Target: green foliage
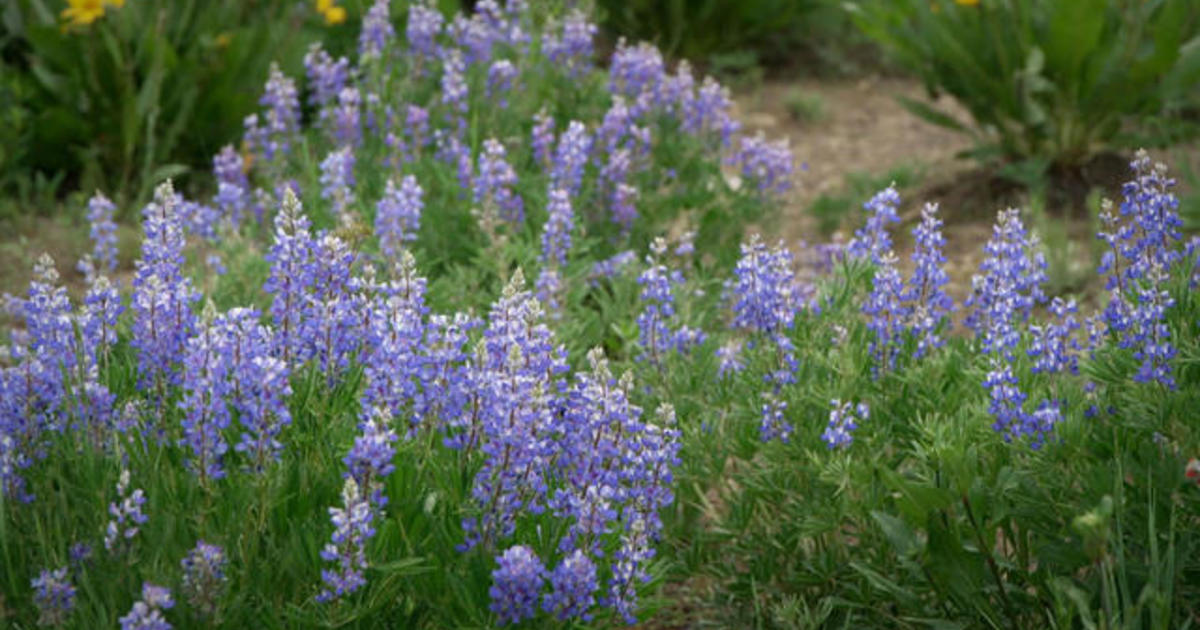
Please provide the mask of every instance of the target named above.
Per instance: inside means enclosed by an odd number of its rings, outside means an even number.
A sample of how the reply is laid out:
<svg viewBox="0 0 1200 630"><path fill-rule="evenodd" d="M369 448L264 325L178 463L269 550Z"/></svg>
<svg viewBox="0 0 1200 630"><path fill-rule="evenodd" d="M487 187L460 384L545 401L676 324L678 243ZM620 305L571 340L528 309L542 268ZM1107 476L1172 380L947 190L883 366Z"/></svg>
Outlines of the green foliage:
<svg viewBox="0 0 1200 630"><path fill-rule="evenodd" d="M868 199L876 192L891 185L901 189L918 184L923 176L920 168L907 165L899 165L880 176L864 172L853 172L846 175L845 179L844 192L836 194L821 194L809 207L808 212L816 219L818 231L827 237L836 231L847 226L848 220L857 218L862 207L863 200Z"/></svg>
<svg viewBox="0 0 1200 630"><path fill-rule="evenodd" d="M601 8L608 28L632 40L646 40L656 44L667 56L707 61L712 55L733 52L777 59L793 44L804 27L805 22L821 4L821 0L756 0L741 2L721 0L598 0L597 5Z"/></svg>
<svg viewBox="0 0 1200 630"><path fill-rule="evenodd" d="M795 431L789 443L761 443L759 425L765 376L779 367L770 343L745 344L746 371L720 378L714 350L726 341L749 341L729 329L729 298L722 294L747 223L771 220L773 201L728 185L711 145L679 131L671 120L647 120L656 130L651 167L632 175L640 192L637 223L627 235L609 221L593 163L575 205L578 223L564 276L561 316L546 320L577 368L586 349L603 347L615 374L632 373L631 400L648 414L662 402L674 404L683 436L675 492L641 608L649 624L743 628L1185 628L1200 612L1200 488L1184 478L1185 462L1200 451L1200 429L1194 421L1200 390L1200 299L1188 283L1189 259L1169 288L1177 304L1167 313L1179 390L1132 383L1136 363L1127 349L1105 346L1083 358L1080 375L1031 375L1027 332L1015 354L1029 397L1063 400L1066 417L1041 451L1007 442L992 429L982 382L988 367L974 340L958 334L929 357L874 377L861 305L873 279L869 265L846 262L815 280L816 299L784 334L798 351L797 383L780 391ZM202 620L183 602L168 613L175 627L313 627L480 628L496 624L487 606L493 559L484 553L458 551L479 454L450 450L428 426L400 440L369 553L368 586L334 605L317 604L322 549L331 531L328 507L338 505L347 452L356 436L363 376L357 365L333 388L311 363L293 372L283 459L258 477L231 468L228 478L201 485L183 464L177 397L146 411L170 430L164 441L129 430L106 451L78 432L57 433L27 473L39 500L29 505L0 501L0 621L22 629L36 620L30 579L42 568L67 565L70 544L91 541L97 556L72 575L78 591L75 627L112 627L133 603L142 580L179 588L179 561L199 537L223 547L231 558L217 620ZM336 230L363 258L384 263L369 226L387 178L412 173L425 190L425 213L411 250L428 282L427 306L435 313L484 313L515 269L537 270L548 176L528 148L531 115L543 107L558 120L597 120L611 101L599 73L575 79L533 52L507 108L494 107L484 94L485 68L471 68L467 139L475 153L488 136L505 140L528 216L524 224L493 233L481 228L451 168L427 150L401 166L383 163L389 149L378 134L367 134L357 152L355 221L339 225L320 196L319 161L336 146L321 128L307 131L284 164L258 163L250 173L254 183L269 188L281 172L296 178L316 228ZM707 331L709 340L686 356L671 353L660 365L638 360L639 266L604 280L592 278L592 264L628 247L642 255L652 237L698 229L695 254L664 256L664 263L687 279L676 292L679 320ZM189 246L187 274L218 308L265 307L270 208L265 222ZM123 464L147 497L148 521L128 556L108 555L99 544ZM439 77L412 75L400 57L391 71L365 63L363 80L404 102L429 103ZM154 403L138 389L128 313L100 378L120 399ZM907 165L879 177L851 175L846 196L822 200L835 227L873 191L894 182L902 188L921 176ZM848 448L831 452L819 438L834 399L867 402L872 410ZM555 557L559 521L544 514L522 517L517 535L545 558ZM219 253L229 271L218 276L204 263L208 253ZM620 621L601 614L590 627L612 627Z"/></svg>
<svg viewBox="0 0 1200 630"><path fill-rule="evenodd" d="M311 20L304 5L277 1L222 0L215 2L148 0L131 1L119 8L108 6L105 14L90 25L69 26L59 15L65 4L54 0L17 0L5 5L0 49L10 61L1 88L16 97L0 119L0 135L20 134L22 140L15 156L0 155L0 163L24 173L66 174L72 184L86 190L103 189L124 198L143 199L156 181L195 170L207 172L212 155L239 135L243 114L252 109L272 58L294 73L305 48L304 25ZM14 185L14 181L0 181L5 190Z"/></svg>
<svg viewBox="0 0 1200 630"><path fill-rule="evenodd" d="M919 76L932 93L948 93L966 108L973 119L969 127L927 104L904 100L906 108L929 122L969 134L978 142L971 155L984 160L1040 160L1067 168L1082 164L1098 151L1110 146L1128 119L1136 120L1195 96L1194 87L1200 80L1200 5L1168 0L1110 2L1103 0L982 0L974 3L961 0L867 0L848 4L861 29L893 56L900 65Z"/></svg>
<svg viewBox="0 0 1200 630"><path fill-rule="evenodd" d="M1067 420L1056 428L1057 439L1038 451L1003 441L992 431L980 382L987 367L971 341L957 337L930 360L872 378L857 307L868 287L869 270L846 268L822 285L822 313L799 320L791 338L805 353L798 387L787 391L789 418L797 427L791 444L757 445L755 391L771 361L760 353L744 374L718 384L700 405L704 425L689 435L684 455L705 463L687 465L686 479L708 480L708 485L681 484L682 501L674 546L694 582L696 570L715 586L702 616L726 627L1069 628L1185 628L1200 610L1200 538L1182 524L1200 516L1200 488L1182 476L1186 459L1200 450L1200 437L1189 409L1200 402L1200 391L1184 385L1176 393L1130 383L1133 363L1115 348L1084 362L1082 379L1033 381L1030 398L1051 394L1066 400ZM1181 273L1171 290L1180 307L1169 319L1174 341L1179 344L1180 383L1200 378L1200 308ZM872 417L861 424L850 449L829 452L818 438L832 398L869 401ZM843 343L832 343L838 325L846 328ZM1082 389L1084 378L1098 384L1093 395ZM1092 419L1083 413L1092 404L1102 411Z"/></svg>
<svg viewBox="0 0 1200 630"><path fill-rule="evenodd" d="M825 102L819 95L806 93L802 88L792 88L785 94L784 103L790 116L798 123L809 125L820 122L826 118L827 114Z"/></svg>

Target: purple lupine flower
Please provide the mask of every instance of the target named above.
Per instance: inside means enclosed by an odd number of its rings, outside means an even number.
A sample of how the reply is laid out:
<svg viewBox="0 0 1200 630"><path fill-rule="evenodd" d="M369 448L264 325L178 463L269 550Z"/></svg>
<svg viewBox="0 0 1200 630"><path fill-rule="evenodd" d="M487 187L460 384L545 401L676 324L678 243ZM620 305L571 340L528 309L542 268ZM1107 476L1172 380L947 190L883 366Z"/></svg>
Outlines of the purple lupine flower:
<svg viewBox="0 0 1200 630"><path fill-rule="evenodd" d="M576 549L573 553L563 558L559 565L549 574L550 590L544 597L542 607L545 612L552 614L561 621L576 619L589 622L593 617L589 612L595 603L595 594L598 588L597 573L596 567L591 558L580 550Z"/></svg>
<svg viewBox="0 0 1200 630"><path fill-rule="evenodd" d="M247 470L256 473L263 473L269 461L277 461L283 448L278 437L283 428L292 422L286 401L291 392L287 362L272 354L275 350L272 331L259 323L259 313L253 309L235 308L218 318L212 326L221 334L220 342L227 366L232 407L237 410L243 433L234 450L248 457Z"/></svg>
<svg viewBox="0 0 1200 630"><path fill-rule="evenodd" d="M953 307L953 299L942 289L950 280L943 268L945 261L943 253L945 241L941 231L942 221L936 217L937 204L926 204L922 211L922 221L913 231L915 246L912 258L915 264L915 271L902 297L908 306L909 328L917 338L917 346L913 357L919 359L945 343L940 335L942 328L950 326L949 314Z"/></svg>
<svg viewBox="0 0 1200 630"><path fill-rule="evenodd" d="M74 609L76 590L70 579L68 568L64 566L54 570L42 569L37 577L30 581L34 592L33 599L38 612L38 626L60 626L65 625Z"/></svg>
<svg viewBox="0 0 1200 630"><path fill-rule="evenodd" d="M535 291L539 300L543 303L551 318L560 319L562 314L561 310L564 291L563 280L559 268L552 266L542 268L535 282Z"/></svg>
<svg viewBox="0 0 1200 630"><path fill-rule="evenodd" d="M900 196L893 185L879 192L863 205L868 214L867 224L857 231L847 247L849 257L857 259L867 259L878 265L883 255L893 250L892 241L887 229L888 223L899 223L897 209L900 204Z"/></svg>
<svg viewBox="0 0 1200 630"><path fill-rule="evenodd" d="M387 47L389 41L394 38L395 32L390 20L389 8L390 0L375 0L371 7L363 17L359 43L359 55L361 60L381 57Z"/></svg>
<svg viewBox="0 0 1200 630"><path fill-rule="evenodd" d="M135 319L131 344L138 353L139 374L143 388L157 387L160 400L165 396L162 386L179 383L178 359L184 355L184 347L195 326L195 317L190 305L199 299L199 293L193 290L190 280L182 275L185 238L178 213L179 199L169 181L156 188L153 201L144 208L142 256L136 263L136 273L133 285L132 307Z"/></svg>
<svg viewBox="0 0 1200 630"><path fill-rule="evenodd" d="M1045 443L1048 437L1052 435L1054 427L1063 419L1060 403L1054 400L1044 400L1033 413L1025 414L1023 418L1025 424L1021 429L1021 433L1031 437L1030 447L1034 450L1039 450Z"/></svg>
<svg viewBox="0 0 1200 630"><path fill-rule="evenodd" d="M728 89L711 77L706 76L694 98L685 99L682 109L682 130L697 135L715 132L719 138L721 146L730 146L733 136L740 128L740 124L732 115L733 103Z"/></svg>
<svg viewBox="0 0 1200 630"><path fill-rule="evenodd" d="M223 549L219 546L208 543L201 539L196 544L181 561L182 574L182 593L189 605L205 617L211 617L216 614L224 585L227 580L225 570L228 560Z"/></svg>
<svg viewBox="0 0 1200 630"><path fill-rule="evenodd" d="M444 434L443 443L449 448L463 448L461 429L466 426L468 402L479 392L474 387L468 362L468 331L481 326L478 320L462 313L457 313L452 317L433 314L424 328L425 336L422 345L421 369L418 374L420 386L413 404L413 418L436 424Z"/></svg>
<svg viewBox="0 0 1200 630"><path fill-rule="evenodd" d="M504 146L496 139L486 139L484 143L484 150L479 157L476 177L473 184L474 198L477 203L489 204L498 209L501 218L511 223L521 223L524 219L523 199L512 189L517 183L517 176L511 165L506 160L506 152Z"/></svg>
<svg viewBox="0 0 1200 630"><path fill-rule="evenodd" d="M496 557L498 568L492 572L493 583L489 590L489 595L491 599L490 610L498 616L501 625L520 622L534 617L545 581L546 570L537 555L530 549L522 544L508 548L503 554Z"/></svg>
<svg viewBox="0 0 1200 630"><path fill-rule="evenodd" d="M612 220L623 227L626 231L630 230L638 215L635 203L638 197L638 190L633 186L623 182L617 184L610 197L610 215Z"/></svg>
<svg viewBox="0 0 1200 630"><path fill-rule="evenodd" d="M384 195L377 204L375 230L382 251L389 258L398 257L404 242L416 240L420 222L420 216L423 209L423 191L413 175L405 175L397 187L395 179L389 179Z"/></svg>
<svg viewBox="0 0 1200 630"><path fill-rule="evenodd" d="M486 88L486 95L489 100L495 100L498 106L502 109L507 107L507 95L513 88L514 82L518 75L518 71L511 61L503 59L492 63L488 70Z"/></svg>
<svg viewBox="0 0 1200 630"><path fill-rule="evenodd" d="M290 367L304 362L310 357L305 337L305 313L308 307L307 297L315 281L314 241L310 231L309 219L303 214L300 200L292 189L288 188L284 191L281 209L275 218L274 243L265 258L271 265L270 275L264 286L264 291L274 297L270 310L277 331L274 337L275 353Z"/></svg>
<svg viewBox="0 0 1200 630"><path fill-rule="evenodd" d="M1020 338L1018 324L1027 321L1034 305L1045 300L1041 287L1046 279L1046 264L1044 256L1037 247L1037 239L1028 237L1017 210L1012 209L1000 212L991 238L983 249L987 255L980 267L981 273L972 277L973 293L967 299L965 305L972 310L964 322L981 341L981 349L985 354L1002 353L1008 361Z"/></svg>
<svg viewBox="0 0 1200 630"><path fill-rule="evenodd" d="M742 342L734 340L721 345L715 352L718 362L717 376L719 380L732 373L739 373L745 369L745 365L741 357L742 347Z"/></svg>
<svg viewBox="0 0 1200 630"><path fill-rule="evenodd" d="M80 571L85 567L89 565L93 556L93 548L89 543L83 542L78 542L71 545L68 552L71 569L76 572Z"/></svg>
<svg viewBox="0 0 1200 630"><path fill-rule="evenodd" d="M794 382L797 365L797 359L793 345L785 333L793 324L795 315L801 306L800 293L793 269L793 258L782 242L769 249L755 233L748 243L741 245L742 255L735 268L734 278L727 281L725 287L725 299L731 303L734 315L731 328L766 337L775 348L776 358L775 369L765 377L774 386L776 395L780 386ZM764 405L764 424L770 416L765 409Z"/></svg>
<svg viewBox="0 0 1200 630"><path fill-rule="evenodd" d="M868 347L873 360L872 370L875 375L894 369L904 340L905 323L909 318L912 309L903 301L904 287L900 273L896 266L898 262L894 253L889 250L880 257L874 274L872 290L862 307L862 312L870 317L867 327L874 335Z"/></svg>
<svg viewBox="0 0 1200 630"><path fill-rule="evenodd" d="M1001 433L1007 442L1022 435L1022 430L1029 426L1028 415L1023 408L1027 396L1020 390L1018 380L1012 370L1011 364L1003 356L993 355L989 360L989 370L983 384L989 391L989 412L995 419L993 429Z"/></svg>
<svg viewBox="0 0 1200 630"><path fill-rule="evenodd" d="M342 493L343 508L330 507L329 512L334 529L331 539L320 552L320 557L327 562L337 563L336 569L321 569L321 575L325 587L317 596L317 602L331 602L357 590L366 584L364 572L368 565L365 548L366 542L376 534L372 524L374 511L359 487L353 476L346 476Z"/></svg>
<svg viewBox="0 0 1200 630"><path fill-rule="evenodd" d="M460 51L451 48L445 55L443 62L443 75L440 81L441 93L441 103L446 109L446 121L455 123L455 136L465 133L468 108L469 88L465 76L467 65Z"/></svg>
<svg viewBox="0 0 1200 630"><path fill-rule="evenodd" d="M406 38L408 42L410 53L415 59L418 65L418 74L424 74L422 64L426 61L435 59L439 54L438 45L436 39L441 34L444 18L440 11L430 6L427 0L422 0L411 4L408 10L408 20L406 26Z"/></svg>
<svg viewBox="0 0 1200 630"><path fill-rule="evenodd" d="M628 106L625 99L620 96L614 96L610 106L603 116L600 126L596 129L594 144L598 153L610 156L623 146L627 145L633 136L633 130L637 122L633 112Z"/></svg>
<svg viewBox="0 0 1200 630"><path fill-rule="evenodd" d="M648 266L638 278L638 284L642 287L639 296L643 306L636 320L640 331L639 340L644 352L637 358L659 364L664 354L672 348L675 334L669 325L676 319L674 287L685 283L682 274L679 270L670 270L653 256L648 256L646 260ZM659 237L651 248L659 251L666 251L665 242ZM679 348L683 352L687 348Z"/></svg>
<svg viewBox="0 0 1200 630"><path fill-rule="evenodd" d="M614 277L627 268L636 263L637 259L637 254L632 250L625 250L606 259L596 262L593 266L590 274L591 282L594 286L599 278L610 278Z"/></svg>
<svg viewBox="0 0 1200 630"><path fill-rule="evenodd" d="M383 493L384 480L394 469L392 462L395 452L395 443L398 438L395 432L386 425L392 414L383 407L365 411L359 424L360 434L356 437L352 447L343 460L347 468L347 475L353 478L370 503L374 510L380 510L387 505L387 497Z"/></svg>
<svg viewBox="0 0 1200 630"><path fill-rule="evenodd" d="M793 269L794 261L791 253L781 241L773 248L768 248L759 235L754 233L749 241L741 245L741 256L734 270L734 278L725 282L726 299L732 303L734 318L730 325L732 329L775 336L792 327L796 313L800 307L795 291L796 281Z"/></svg>
<svg viewBox="0 0 1200 630"><path fill-rule="evenodd" d="M244 170L244 162L240 154L235 151L232 145L226 145L213 158L213 171L218 187L217 193L213 199L213 203L220 211L221 218L228 221L235 230L241 223L252 204L251 189Z"/></svg>
<svg viewBox="0 0 1200 630"><path fill-rule="evenodd" d="M447 27L446 31L458 50L464 53L463 57L465 66L487 63L491 58L493 46L496 42L496 31L486 18L484 7L480 6L475 13L468 17L460 13L456 13Z"/></svg>
<svg viewBox="0 0 1200 630"><path fill-rule="evenodd" d="M220 208L187 199L176 193L178 213L181 224L187 233L203 238L211 242L216 240L220 229L224 226Z"/></svg>
<svg viewBox="0 0 1200 630"><path fill-rule="evenodd" d="M465 549L480 544L491 548L500 537L511 535L519 511L541 512L547 490L546 477L553 416L550 398L564 387L559 378L567 371L564 348L555 344L553 333L544 323L541 303L524 287L524 274L518 270L493 306L483 338L471 366L473 381L481 390L464 448L471 449L476 443L485 456L484 464L475 477L472 493L481 515L467 518L462 524L467 535Z"/></svg>
<svg viewBox="0 0 1200 630"><path fill-rule="evenodd" d="M854 405L849 402L843 402L835 398L832 402L828 425L821 437L829 449L842 448L848 447L853 441L853 431L859 427L857 423L869 419L869 409L865 402Z"/></svg>
<svg viewBox="0 0 1200 630"><path fill-rule="evenodd" d="M421 355L426 328L423 317L426 312L424 304L425 280L417 274L415 260L410 252L401 249L393 275L394 281L384 286L370 302L363 356L360 360L363 370L364 387L361 399L361 414L368 415L382 410L387 417L403 417L414 407L421 392L418 387L425 365ZM415 425L421 418L414 413L409 424Z"/></svg>
<svg viewBox="0 0 1200 630"><path fill-rule="evenodd" d="M350 359L357 349L360 340L356 330L360 325L355 303L350 293L351 278L356 256L345 242L333 235L325 234L313 244L312 292L307 298L304 340L310 347L327 379L328 387L335 385L337 375L349 366Z"/></svg>
<svg viewBox="0 0 1200 630"><path fill-rule="evenodd" d="M1170 330L1165 321L1165 312L1175 304L1166 286L1173 266L1184 259L1176 244L1181 238L1180 229L1182 222L1178 212L1178 199L1171 191L1176 181L1168 177L1165 165L1153 164L1145 151L1139 151L1132 165L1136 179L1125 184L1118 218L1111 213L1111 204L1106 204L1101 218L1107 231L1098 235L1111 247L1104 257L1099 271L1108 276L1106 287L1111 296L1104 313L1109 335L1116 338L1120 348L1133 350L1134 359L1141 363L1134 377L1135 382L1158 382L1170 389L1176 388L1171 363L1177 351L1170 341Z"/></svg>
<svg viewBox="0 0 1200 630"><path fill-rule="evenodd" d="M542 252L540 260L545 264L562 266L566 264L567 254L571 246L571 233L574 223L574 216L570 197L566 191L561 189L554 189L549 192L549 199L547 207L549 217L544 227L542 238Z"/></svg>
<svg viewBox="0 0 1200 630"><path fill-rule="evenodd" d="M323 48L320 42L314 42L305 55L304 60L310 93L308 99L310 104L319 110L332 103L337 99L338 95L349 82L351 73L349 60L345 57L341 57L335 60Z"/></svg>
<svg viewBox="0 0 1200 630"><path fill-rule="evenodd" d="M142 599L135 603L128 614L120 618L121 630L169 630L173 627L164 617L162 611L173 607L175 603L168 588L159 586L144 581L142 589Z"/></svg>
<svg viewBox="0 0 1200 630"><path fill-rule="evenodd" d="M221 333L213 323L214 313L210 303L200 331L188 341L183 363L183 396L178 405L183 412L181 445L191 448L193 458L188 461L188 468L199 478L201 485L207 486L209 481L223 478L225 474L222 461L228 445L222 434L231 422L228 401L231 387L228 376L228 364L224 359L224 345Z"/></svg>
<svg viewBox="0 0 1200 630"><path fill-rule="evenodd" d="M644 42L640 43L636 46L629 46L622 37L618 42L610 62L609 89L611 93L633 98L645 92L655 93L662 87L666 74L664 61L660 51L652 45Z"/></svg>
<svg viewBox="0 0 1200 630"><path fill-rule="evenodd" d="M544 35L542 45L543 53L557 66L565 67L569 76L576 77L590 69L594 50L593 40L598 32L598 27L590 22L586 13L577 8L569 11L562 24L561 35L549 32Z"/></svg>
<svg viewBox="0 0 1200 630"><path fill-rule="evenodd" d="M565 189L572 196L578 195L582 185L584 170L592 144L592 140L588 133L585 125L578 121L572 120L559 139L554 159L554 163L551 173L551 187Z"/></svg>
<svg viewBox="0 0 1200 630"><path fill-rule="evenodd" d="M534 124L531 133L531 148L535 161L545 170L549 170L551 165L551 154L555 139L555 119L549 115L544 107L533 117Z"/></svg>
<svg viewBox="0 0 1200 630"><path fill-rule="evenodd" d="M278 156L287 155L300 130L300 113L298 92L293 80L284 75L276 63L272 63L269 78L258 104L268 109L265 113L265 126L259 126L257 114L247 117L247 138L260 153L265 161L272 161Z"/></svg>
<svg viewBox="0 0 1200 630"><path fill-rule="evenodd" d="M629 399L633 388L632 374L628 372L619 379L614 378L601 349L595 348L588 352L589 372L577 374L574 385L568 394L559 429L561 436L557 460L567 483L555 492L550 503L556 515L570 520L570 526L558 543L562 552L578 547L589 553L600 551L600 539L620 516L623 507L632 497L636 482L647 471L637 470L645 426L641 420L641 410Z"/></svg>
<svg viewBox="0 0 1200 630"><path fill-rule="evenodd" d="M32 460L21 443L22 434L28 435L31 431L31 427L13 426L2 426L0 432L0 495L6 498L11 498L24 503L28 503L34 501L34 496L26 490L27 483L20 471L32 465ZM0 378L0 393L7 394L5 400L9 406L16 407L21 401L16 400L16 396L8 396L14 388L6 381L10 380L16 381L19 377L15 369L6 369L0 373L4 378ZM4 425L14 425L15 414L6 409Z"/></svg>
<svg viewBox="0 0 1200 630"><path fill-rule="evenodd" d="M348 150L361 144L363 133L362 113L363 109L361 94L357 88L348 86L341 89L337 95L336 103L321 110L320 119L323 127L327 132L336 146Z"/></svg>
<svg viewBox="0 0 1200 630"><path fill-rule="evenodd" d="M20 419L13 418L19 424L28 422L32 435L45 431L61 431L66 428L69 409L69 375L75 372L78 362L75 332L72 324L71 305L65 288L58 285L59 277L52 258L44 252L35 264L33 277L26 300L14 300L12 306L21 310L26 328L27 339L22 350L28 352L23 365L16 368L21 371L27 396L22 396L29 408L13 411L24 415Z"/></svg>
<svg viewBox="0 0 1200 630"><path fill-rule="evenodd" d="M695 254L695 239L697 236L697 230L688 230L679 236L672 254L679 257L686 257Z"/></svg>
<svg viewBox="0 0 1200 630"><path fill-rule="evenodd" d="M116 233L117 226L114 221L116 206L104 195L98 191L89 200L87 206L87 215L90 225L90 237L93 242L93 259L101 269L111 273L116 268L118 253L118 241Z"/></svg>
<svg viewBox="0 0 1200 630"><path fill-rule="evenodd" d="M348 208L355 200L354 188L355 184L354 172L355 160L353 149L349 146L330 152L320 165L321 170L320 181L322 188L321 198L331 201L331 212L341 223L349 219Z"/></svg>
<svg viewBox="0 0 1200 630"><path fill-rule="evenodd" d="M693 108L696 99L695 88L695 78L690 64L685 60L677 64L675 75L665 75L662 85L654 96L654 105L664 113L672 115L680 119L682 125L688 125L688 114Z"/></svg>
<svg viewBox="0 0 1200 630"><path fill-rule="evenodd" d="M1078 374L1078 354L1081 347L1072 334L1081 327L1073 315L1078 312L1074 299L1068 302L1059 297L1054 297L1048 309L1055 319L1052 323L1030 326L1031 338L1028 354L1035 359L1032 372L1050 374L1066 372Z"/></svg>
<svg viewBox="0 0 1200 630"><path fill-rule="evenodd" d="M763 442L767 442L777 439L784 443L788 443L793 430L793 425L784 418L788 406L787 402L779 398L778 393L768 392L764 394L764 402L761 409L760 420L760 437Z"/></svg>
<svg viewBox="0 0 1200 630"><path fill-rule="evenodd" d="M414 161L431 142L429 119L429 111L423 108L415 105L407 105L405 111L404 136L408 139L403 145L404 161Z"/></svg>
<svg viewBox="0 0 1200 630"><path fill-rule="evenodd" d="M741 136L739 149L732 159L732 163L739 165L742 176L755 183L760 194L767 195L771 194L782 195L792 188L792 178L794 170L793 157L786 138L773 142L767 141L761 132L754 137Z"/></svg>
<svg viewBox="0 0 1200 630"><path fill-rule="evenodd" d="M146 500L143 490L139 488L130 491L130 471L124 467L120 473L117 485L118 502L110 503L108 509L111 518L106 527L104 541L106 550L115 554L123 554L130 549L131 541L137 534L141 525L148 521L148 517L143 513L142 508Z"/></svg>
<svg viewBox="0 0 1200 630"><path fill-rule="evenodd" d="M246 175L244 160L231 144L226 144L218 153L213 156L213 176L219 182L224 182L232 184L244 190L249 191L249 183Z"/></svg>

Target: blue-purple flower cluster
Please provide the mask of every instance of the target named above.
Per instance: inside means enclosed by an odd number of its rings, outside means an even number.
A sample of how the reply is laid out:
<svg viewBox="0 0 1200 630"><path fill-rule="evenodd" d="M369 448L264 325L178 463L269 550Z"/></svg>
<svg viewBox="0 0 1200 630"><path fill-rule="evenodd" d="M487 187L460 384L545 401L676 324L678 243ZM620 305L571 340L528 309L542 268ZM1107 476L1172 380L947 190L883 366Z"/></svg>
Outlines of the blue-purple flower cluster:
<svg viewBox="0 0 1200 630"><path fill-rule="evenodd" d="M1123 186L1124 201L1120 204L1119 216L1113 215L1111 205L1106 205L1101 217L1105 230L1098 235L1109 247L1098 270L1107 276L1106 288L1110 297L1103 314L1108 333L1123 349L1130 349L1140 365L1134 377L1137 382L1156 382L1172 390L1176 385L1170 362L1176 351L1170 340L1170 330L1165 321L1166 311L1175 304L1166 287L1172 268L1184 258L1177 246L1181 236L1182 221L1178 213L1178 199L1170 192L1176 182L1167 176L1165 165L1152 163L1148 154L1141 150L1132 163L1135 179Z"/></svg>
<svg viewBox="0 0 1200 630"><path fill-rule="evenodd" d="M173 627L165 618L163 611L173 608L175 603L169 588L145 582L142 587L142 594L141 599L135 602L129 613L119 619L121 630L169 630Z"/></svg>

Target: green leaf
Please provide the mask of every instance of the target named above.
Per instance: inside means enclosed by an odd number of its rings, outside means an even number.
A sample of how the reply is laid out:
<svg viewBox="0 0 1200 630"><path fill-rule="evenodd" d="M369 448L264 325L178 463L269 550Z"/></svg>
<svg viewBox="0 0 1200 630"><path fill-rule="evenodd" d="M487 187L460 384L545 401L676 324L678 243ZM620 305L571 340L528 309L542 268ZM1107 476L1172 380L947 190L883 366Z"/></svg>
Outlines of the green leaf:
<svg viewBox="0 0 1200 630"><path fill-rule="evenodd" d="M947 489L935 487L915 482L908 481L889 469L879 467L879 473L886 485L900 495L897 499L897 505L907 518L912 521L919 522L924 519L929 513L945 509L955 501L955 495Z"/></svg>
<svg viewBox="0 0 1200 630"><path fill-rule="evenodd" d="M1044 46L1048 65L1053 75L1066 80L1070 88L1078 88L1081 77L1080 70L1084 61L1100 44L1108 10L1108 0L1068 0L1053 3L1054 8L1050 18ZM1076 89L1070 92L1077 97L1080 92Z"/></svg>
<svg viewBox="0 0 1200 630"><path fill-rule="evenodd" d="M922 119L933 124L969 135L974 136L975 132L949 115L923 102L906 97L896 97L902 107Z"/></svg>
<svg viewBox="0 0 1200 630"><path fill-rule="evenodd" d="M921 545L912 529L901 519L886 513L872 510L871 514L897 552L901 556L910 556L919 551Z"/></svg>

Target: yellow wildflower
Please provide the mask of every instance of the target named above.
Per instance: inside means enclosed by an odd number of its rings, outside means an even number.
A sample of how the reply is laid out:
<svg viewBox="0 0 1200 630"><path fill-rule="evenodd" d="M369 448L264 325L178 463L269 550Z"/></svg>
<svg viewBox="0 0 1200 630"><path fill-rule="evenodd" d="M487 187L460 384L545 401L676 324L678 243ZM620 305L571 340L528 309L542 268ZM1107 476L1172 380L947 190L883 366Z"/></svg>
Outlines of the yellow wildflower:
<svg viewBox="0 0 1200 630"><path fill-rule="evenodd" d="M335 5L335 0L316 0L316 8L318 12L322 14L325 20L328 25L335 25L344 22L347 16L346 11L343 7Z"/></svg>
<svg viewBox="0 0 1200 630"><path fill-rule="evenodd" d="M980 4L980 0L954 0L958 5L965 6L976 6Z"/></svg>
<svg viewBox="0 0 1200 630"><path fill-rule="evenodd" d="M104 15L107 7L122 8L126 0L67 0L68 7L61 12L60 17L69 22L66 26L76 27L89 25Z"/></svg>
<svg viewBox="0 0 1200 630"><path fill-rule="evenodd" d="M70 26L80 26L89 25L104 15L107 2L104 0L68 0L68 7L61 12L61 18L68 21Z"/></svg>
<svg viewBox="0 0 1200 630"><path fill-rule="evenodd" d="M214 40L214 44L219 48L225 48L231 43L232 39L232 35L228 32L223 32L218 34Z"/></svg>

